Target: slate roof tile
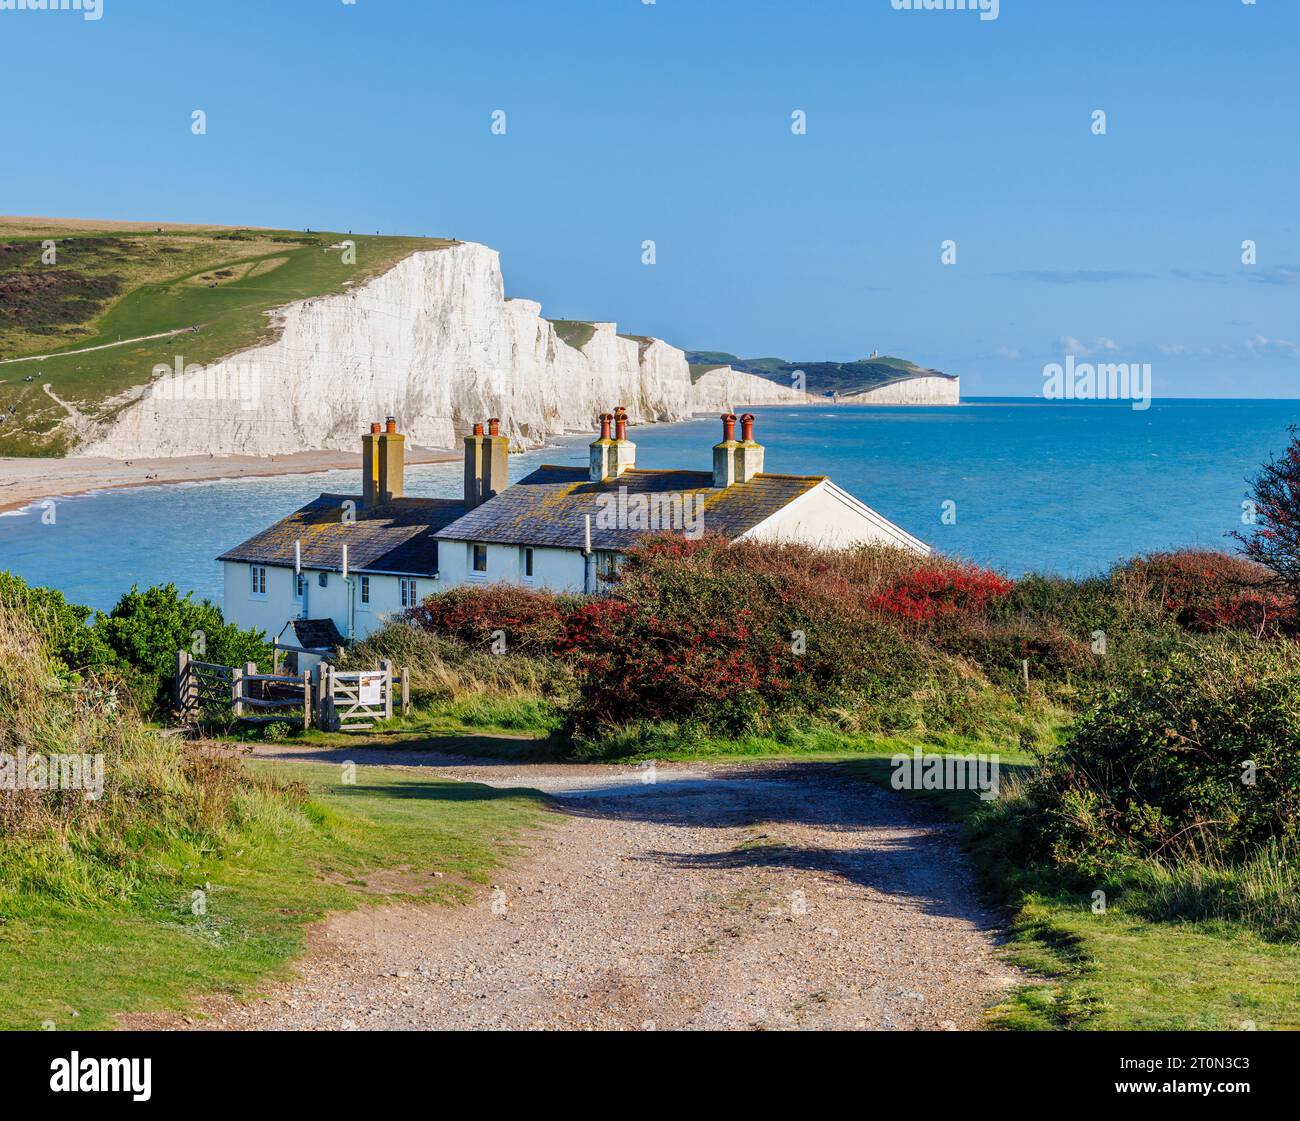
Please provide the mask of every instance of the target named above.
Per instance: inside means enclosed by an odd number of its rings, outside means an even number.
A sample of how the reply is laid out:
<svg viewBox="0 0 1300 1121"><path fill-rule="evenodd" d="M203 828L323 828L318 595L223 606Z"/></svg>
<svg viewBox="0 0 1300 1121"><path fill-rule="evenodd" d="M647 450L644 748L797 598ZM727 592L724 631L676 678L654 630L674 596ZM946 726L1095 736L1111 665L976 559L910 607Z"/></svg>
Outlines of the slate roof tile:
<svg viewBox="0 0 1300 1121"><path fill-rule="evenodd" d="M636 528L603 525L601 496L618 502L624 490L629 501L639 495L656 504L698 502L703 531L736 538L824 481L824 477L763 474L727 488L714 488L712 472L632 469L617 478L593 483L585 467L544 465L493 498L446 525L436 534L439 538L477 542L582 548L585 542L586 516L591 515L591 544L594 549L624 551L658 527ZM683 528L680 520L670 528Z"/></svg>
<svg viewBox="0 0 1300 1121"><path fill-rule="evenodd" d="M359 497L325 493L305 506L220 556L219 560L293 567L295 542L300 542L303 568L341 572L343 543L348 545L349 570L361 572L431 575L438 570L438 543L434 533L464 514L464 502L456 500L406 497L366 512ZM344 502L355 502L356 520L350 524L343 520Z"/></svg>

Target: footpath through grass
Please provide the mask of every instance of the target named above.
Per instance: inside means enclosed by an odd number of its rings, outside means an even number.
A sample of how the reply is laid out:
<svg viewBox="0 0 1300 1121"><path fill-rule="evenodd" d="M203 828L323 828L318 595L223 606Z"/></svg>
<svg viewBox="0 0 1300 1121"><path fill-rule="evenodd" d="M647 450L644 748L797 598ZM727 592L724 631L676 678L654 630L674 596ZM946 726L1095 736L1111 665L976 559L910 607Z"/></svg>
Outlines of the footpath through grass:
<svg viewBox="0 0 1300 1121"><path fill-rule="evenodd" d="M60 1030L111 1027L116 1013L181 1010L203 993L256 991L263 982L287 974L290 960L303 951L306 925L328 913L388 899L414 899L437 904L463 903L514 850L526 831L546 825L545 800L532 790L505 790L433 779L405 770L360 767L349 783L341 766L326 764L253 764L308 784L311 798L302 806L254 821L227 853L195 851L177 843L150 856L140 890L124 901L72 906L41 896L24 898L0 919L0 1028L36 1030L48 1025Z"/></svg>

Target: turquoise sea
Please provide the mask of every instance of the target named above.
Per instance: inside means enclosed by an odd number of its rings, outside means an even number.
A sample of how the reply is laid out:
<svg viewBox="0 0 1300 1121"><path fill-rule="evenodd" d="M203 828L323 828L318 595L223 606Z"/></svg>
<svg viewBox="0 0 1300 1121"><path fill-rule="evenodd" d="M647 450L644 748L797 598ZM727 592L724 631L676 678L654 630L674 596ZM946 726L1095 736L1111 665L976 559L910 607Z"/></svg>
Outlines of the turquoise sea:
<svg viewBox="0 0 1300 1121"><path fill-rule="evenodd" d="M1096 572L1133 553L1189 545L1230 549L1226 534L1240 525L1247 478L1266 457L1286 446L1288 425L1300 424L1300 401L1166 400L1138 412L1127 403L1050 403L1032 399L976 399L951 408L776 407L757 409L757 438L767 446L768 472L826 475L889 518L945 553L958 554L1015 575L1031 570L1077 575ZM357 471L142 488L63 499L57 503L55 525L43 525L38 511L0 516L0 566L35 583L59 588L73 601L107 609L128 586L167 582L221 601L221 572L213 557L325 490L357 492ZM720 425L714 418L633 429L640 466L708 468ZM451 464L408 468L408 494L451 496L460 492L460 466ZM585 437L511 459L515 477L542 462L585 462Z"/></svg>

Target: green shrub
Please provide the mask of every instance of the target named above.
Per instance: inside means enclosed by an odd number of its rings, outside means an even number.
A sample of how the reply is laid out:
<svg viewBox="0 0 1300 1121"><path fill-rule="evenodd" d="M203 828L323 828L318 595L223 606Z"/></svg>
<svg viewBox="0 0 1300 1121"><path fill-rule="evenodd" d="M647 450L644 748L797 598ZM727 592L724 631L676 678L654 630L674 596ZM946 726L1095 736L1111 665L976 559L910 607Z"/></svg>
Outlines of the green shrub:
<svg viewBox="0 0 1300 1121"><path fill-rule="evenodd" d="M108 645L103 634L92 626L94 612L88 607L68 603L62 593L52 589L30 586L20 578L6 571L0 571L0 609L6 609L27 619L40 635L50 656L69 669L80 670L117 664L116 655Z"/></svg>
<svg viewBox="0 0 1300 1121"><path fill-rule="evenodd" d="M189 594L181 596L174 585L155 586L142 592L133 586L107 614L67 602L58 590L30 586L9 572L0 572L0 608L28 620L40 638L48 655L69 670L92 672L103 683L118 683L145 711L166 707L177 650L187 650L204 660L235 667L250 661L269 665L271 650L261 631L243 630L226 622L219 607L207 601L195 603Z"/></svg>
<svg viewBox="0 0 1300 1121"><path fill-rule="evenodd" d="M1072 738L1034 772L1025 789L1030 824L1026 852L1083 873L1099 875L1147 857L1232 864L1249 857L1264 843L1293 844L1300 833L1300 648L1289 641L1257 644L1222 638L1185 646L1162 665L1131 671L1083 715Z"/></svg>

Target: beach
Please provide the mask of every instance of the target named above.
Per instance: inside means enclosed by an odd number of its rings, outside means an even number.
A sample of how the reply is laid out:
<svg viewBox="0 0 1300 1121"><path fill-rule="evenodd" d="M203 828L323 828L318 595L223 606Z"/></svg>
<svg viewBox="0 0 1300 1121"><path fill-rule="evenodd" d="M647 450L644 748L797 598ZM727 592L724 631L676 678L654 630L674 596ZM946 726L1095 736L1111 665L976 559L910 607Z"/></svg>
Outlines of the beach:
<svg viewBox="0 0 1300 1121"><path fill-rule="evenodd" d="M201 456L124 460L96 457L39 458L0 457L0 513L20 509L42 499L69 496L113 489L179 483L311 473L357 467L357 454L323 449L264 457L242 456ZM408 464L459 462L461 453L440 449L424 449L412 445L407 448Z"/></svg>

